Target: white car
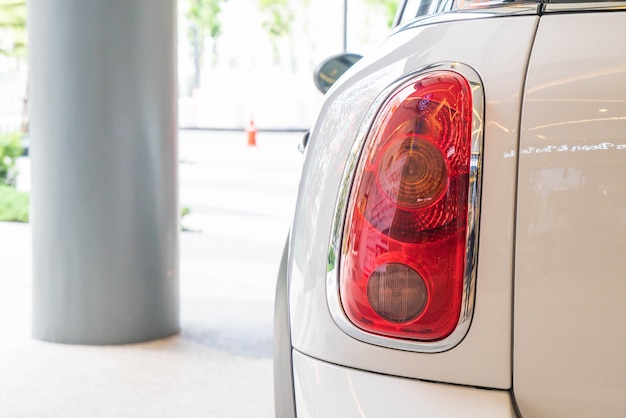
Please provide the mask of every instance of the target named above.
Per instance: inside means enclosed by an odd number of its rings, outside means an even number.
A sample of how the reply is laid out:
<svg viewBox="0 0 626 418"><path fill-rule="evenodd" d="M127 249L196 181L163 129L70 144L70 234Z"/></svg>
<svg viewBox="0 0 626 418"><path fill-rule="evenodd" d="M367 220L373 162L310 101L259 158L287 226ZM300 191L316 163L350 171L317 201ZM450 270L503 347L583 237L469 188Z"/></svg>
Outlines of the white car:
<svg viewBox="0 0 626 418"><path fill-rule="evenodd" d="M356 418L461 417L626 417L626 1L542 1L408 0L401 2L394 31L382 46L353 65L330 89L310 133L294 222L279 272L276 301L274 356L276 417Z"/></svg>

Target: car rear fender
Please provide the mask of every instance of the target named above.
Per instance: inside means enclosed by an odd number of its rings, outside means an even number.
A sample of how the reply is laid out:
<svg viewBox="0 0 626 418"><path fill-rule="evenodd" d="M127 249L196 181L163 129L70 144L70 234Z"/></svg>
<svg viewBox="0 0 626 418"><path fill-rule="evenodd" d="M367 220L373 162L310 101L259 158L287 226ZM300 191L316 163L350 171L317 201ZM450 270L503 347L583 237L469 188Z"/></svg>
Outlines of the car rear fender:
<svg viewBox="0 0 626 418"><path fill-rule="evenodd" d="M273 346L274 398L275 418L295 418L295 410L292 354L291 335L289 323L288 300L288 283L287 270L289 239L287 239L283 251L278 274L276 287L275 300Z"/></svg>
<svg viewBox="0 0 626 418"><path fill-rule="evenodd" d="M517 148L519 137L519 116L526 68L539 16L516 16L466 20L413 27L396 32L374 53L365 57L349 70L329 92L317 122L313 127L302 177L293 227L289 261L289 296L292 346L305 355L339 365L388 375L498 389L510 389L512 383L511 356L514 223L517 159L504 157ZM362 123L381 91L406 75L443 62L459 62L473 69L482 78L485 94L485 105L483 172L475 306L471 327L462 342L447 351L435 353L414 352L372 344L352 338L339 327L330 313L327 295L327 274L330 261L331 226L338 215L337 204L345 168L360 130L369 128Z"/></svg>

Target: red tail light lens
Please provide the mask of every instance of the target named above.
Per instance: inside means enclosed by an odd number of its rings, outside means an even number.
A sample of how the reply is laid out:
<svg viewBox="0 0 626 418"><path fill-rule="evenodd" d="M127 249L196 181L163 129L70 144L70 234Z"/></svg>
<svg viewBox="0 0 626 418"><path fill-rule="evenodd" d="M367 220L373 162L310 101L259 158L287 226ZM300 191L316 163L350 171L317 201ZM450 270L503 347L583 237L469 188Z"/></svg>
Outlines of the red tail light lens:
<svg viewBox="0 0 626 418"><path fill-rule="evenodd" d="M466 78L456 71L441 70L426 73L403 84L385 101L375 117L356 168L346 216L339 273L339 296L345 314L354 325L367 332L389 337L422 341L435 341L443 339L452 333L458 324L463 302L468 236L468 209L472 148L472 91Z"/></svg>

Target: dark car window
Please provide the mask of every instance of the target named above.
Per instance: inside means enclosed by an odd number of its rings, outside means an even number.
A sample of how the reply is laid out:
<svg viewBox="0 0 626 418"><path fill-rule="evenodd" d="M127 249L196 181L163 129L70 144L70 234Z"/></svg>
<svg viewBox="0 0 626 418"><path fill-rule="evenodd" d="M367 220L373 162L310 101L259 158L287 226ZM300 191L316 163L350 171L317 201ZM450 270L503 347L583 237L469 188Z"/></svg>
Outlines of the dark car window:
<svg viewBox="0 0 626 418"><path fill-rule="evenodd" d="M453 9L461 9L484 8L494 6L500 6L508 4L521 3L534 3L532 2L540 3L542 0L456 0L454 4Z"/></svg>
<svg viewBox="0 0 626 418"><path fill-rule="evenodd" d="M410 21L419 16L424 16L441 12L450 9L453 2L453 0L406 0L397 24L401 25Z"/></svg>

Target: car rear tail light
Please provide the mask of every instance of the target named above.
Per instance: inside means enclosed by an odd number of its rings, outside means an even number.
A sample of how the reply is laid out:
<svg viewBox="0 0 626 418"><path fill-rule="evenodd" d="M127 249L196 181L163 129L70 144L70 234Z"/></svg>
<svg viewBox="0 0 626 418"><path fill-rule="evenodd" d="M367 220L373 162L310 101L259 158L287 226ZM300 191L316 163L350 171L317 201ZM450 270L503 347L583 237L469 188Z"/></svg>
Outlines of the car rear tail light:
<svg viewBox="0 0 626 418"><path fill-rule="evenodd" d="M346 183L340 197L339 213L344 217L338 272L329 276L329 301L333 315L350 334L370 342L418 351L438 351L457 344L467 332L472 311L473 297L479 166L482 137L482 89L477 74L459 63L416 75L395 85L385 94L371 118L368 129L346 171ZM410 341L400 347L393 340ZM342 229L337 223L334 227L336 233ZM331 251L338 245L335 238ZM443 341L447 344L432 344Z"/></svg>

